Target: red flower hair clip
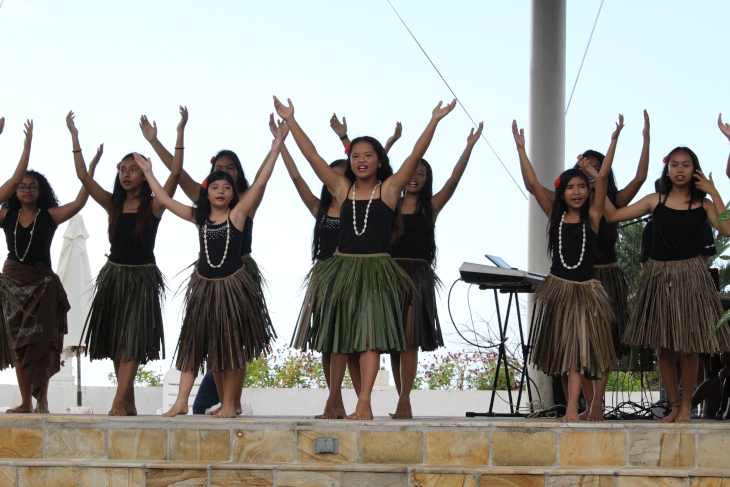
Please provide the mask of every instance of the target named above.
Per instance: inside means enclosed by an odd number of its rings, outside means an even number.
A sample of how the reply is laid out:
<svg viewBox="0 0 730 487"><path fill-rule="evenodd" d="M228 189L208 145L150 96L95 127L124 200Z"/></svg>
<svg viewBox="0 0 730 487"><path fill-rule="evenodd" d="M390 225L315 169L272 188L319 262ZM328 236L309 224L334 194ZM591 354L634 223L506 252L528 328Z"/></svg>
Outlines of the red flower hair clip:
<svg viewBox="0 0 730 487"><path fill-rule="evenodd" d="M216 156L213 156L210 161L210 162L212 165L215 164L216 158Z"/></svg>
<svg viewBox="0 0 730 487"><path fill-rule="evenodd" d="M119 162L116 166L117 170L119 171L121 167L121 162Z"/></svg>
<svg viewBox="0 0 730 487"><path fill-rule="evenodd" d="M554 187L557 188L558 188L561 182L561 178L559 176L554 182Z"/></svg>
<svg viewBox="0 0 730 487"><path fill-rule="evenodd" d="M669 160L668 156L665 156L663 159L663 163L666 164L667 164Z"/></svg>
<svg viewBox="0 0 730 487"><path fill-rule="evenodd" d="M207 177L202 183L201 185L203 189L207 189L208 184L207 179Z"/></svg>
<svg viewBox="0 0 730 487"><path fill-rule="evenodd" d="M349 155L350 153L351 148L350 144L347 144L344 151L346 155Z"/></svg>

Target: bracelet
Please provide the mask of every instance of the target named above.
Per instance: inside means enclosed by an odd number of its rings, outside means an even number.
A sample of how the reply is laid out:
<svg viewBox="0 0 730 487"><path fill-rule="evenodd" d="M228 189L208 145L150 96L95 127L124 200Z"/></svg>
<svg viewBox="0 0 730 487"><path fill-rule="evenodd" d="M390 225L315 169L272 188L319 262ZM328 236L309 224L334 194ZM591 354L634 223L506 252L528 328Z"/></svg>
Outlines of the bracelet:
<svg viewBox="0 0 730 487"><path fill-rule="evenodd" d="M72 150L72 153L79 153L83 150L81 149L77 150Z"/></svg>
<svg viewBox="0 0 730 487"><path fill-rule="evenodd" d="M468 163L468 160L465 160L461 157L459 157L459 160L465 163Z"/></svg>
<svg viewBox="0 0 730 487"><path fill-rule="evenodd" d="M348 138L348 135L346 134L341 137L340 138L341 141L346 140L344 139Z"/></svg>
<svg viewBox="0 0 730 487"><path fill-rule="evenodd" d="M184 150L184 147L175 147L175 150Z"/></svg>

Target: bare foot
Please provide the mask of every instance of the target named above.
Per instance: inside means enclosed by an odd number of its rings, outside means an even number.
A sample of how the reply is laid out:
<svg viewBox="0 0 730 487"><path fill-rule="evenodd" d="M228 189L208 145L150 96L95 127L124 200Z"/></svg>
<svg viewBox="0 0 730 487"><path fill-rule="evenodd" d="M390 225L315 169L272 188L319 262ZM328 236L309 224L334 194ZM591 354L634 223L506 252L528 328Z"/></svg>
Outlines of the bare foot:
<svg viewBox="0 0 730 487"><path fill-rule="evenodd" d="M579 418L581 421L586 420L587 420L591 410L587 409L585 411L579 414Z"/></svg>
<svg viewBox="0 0 730 487"><path fill-rule="evenodd" d="M126 416L126 410L123 403L118 403L114 402L108 414L110 416Z"/></svg>
<svg viewBox="0 0 730 487"><path fill-rule="evenodd" d="M174 417L178 415L188 415L188 408L187 404L179 404L176 402L167 412L162 415L164 417Z"/></svg>
<svg viewBox="0 0 730 487"><path fill-rule="evenodd" d="M125 411L127 416L137 416L137 411L136 407L133 403L131 406L127 405L125 405Z"/></svg>
<svg viewBox="0 0 730 487"><path fill-rule="evenodd" d="M605 421L605 417L603 416L603 412L602 407L598 406L596 407L591 409L591 411L587 418L588 421Z"/></svg>
<svg viewBox="0 0 730 487"><path fill-rule="evenodd" d="M37 403L35 408L32 413L41 414L49 414L49 411L47 402L42 402L44 403Z"/></svg>
<svg viewBox="0 0 730 487"><path fill-rule="evenodd" d="M373 416L371 407L370 402L358 401L355 413L347 416L346 419L355 420L372 420Z"/></svg>
<svg viewBox="0 0 730 487"><path fill-rule="evenodd" d="M680 410L677 408L672 408L671 412L666 416L663 418L659 419L660 424L661 423L674 423L677 418L679 414Z"/></svg>
<svg viewBox="0 0 730 487"><path fill-rule="evenodd" d="M212 409L207 412L206 411L206 415L214 415L218 413L222 409L222 405L214 409Z"/></svg>
<svg viewBox="0 0 730 487"><path fill-rule="evenodd" d="M234 418L236 417L236 413L234 407L221 407L221 409L216 413L213 416L217 418Z"/></svg>
<svg viewBox="0 0 730 487"><path fill-rule="evenodd" d="M412 419L412 415L410 402L409 398L404 400L399 400L397 406L395 413L389 413L390 417L394 419Z"/></svg>
<svg viewBox="0 0 730 487"><path fill-rule="evenodd" d="M675 423L690 423L691 421L691 409L690 407L686 407L683 405L680 409L678 414L675 420Z"/></svg>
<svg viewBox="0 0 730 487"><path fill-rule="evenodd" d="M31 405L21 404L20 406L13 408L7 409L6 412L7 414L16 413L29 413L33 412L32 403Z"/></svg>
<svg viewBox="0 0 730 487"><path fill-rule="evenodd" d="M323 414L315 416L315 419L342 419L338 414L336 407L327 400L324 410Z"/></svg>
<svg viewBox="0 0 730 487"><path fill-rule="evenodd" d="M567 407L566 414L563 418L559 418L555 421L565 423L576 423L580 422L580 418L578 412L577 407L574 408L570 406Z"/></svg>

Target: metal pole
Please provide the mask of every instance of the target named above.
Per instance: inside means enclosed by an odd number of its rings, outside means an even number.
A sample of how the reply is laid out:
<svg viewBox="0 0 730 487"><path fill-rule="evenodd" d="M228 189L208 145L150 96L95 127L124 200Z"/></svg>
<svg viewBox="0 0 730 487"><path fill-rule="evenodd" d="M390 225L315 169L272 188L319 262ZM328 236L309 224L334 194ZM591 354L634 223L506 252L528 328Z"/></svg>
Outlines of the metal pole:
<svg viewBox="0 0 730 487"><path fill-rule="evenodd" d="M81 347L76 347L77 369L77 407L81 407L82 405L81 377L80 352Z"/></svg>

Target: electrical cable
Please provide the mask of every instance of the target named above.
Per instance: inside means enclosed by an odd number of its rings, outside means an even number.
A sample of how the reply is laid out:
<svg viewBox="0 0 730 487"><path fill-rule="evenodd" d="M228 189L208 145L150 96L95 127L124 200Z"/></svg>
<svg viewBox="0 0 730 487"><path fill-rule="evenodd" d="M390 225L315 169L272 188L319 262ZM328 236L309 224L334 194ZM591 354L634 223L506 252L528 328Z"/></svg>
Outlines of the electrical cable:
<svg viewBox="0 0 730 487"><path fill-rule="evenodd" d="M503 342L497 343L499 344L484 346L486 345L480 345L471 341L464 336L458 328L454 319L452 315L450 303L451 295L454 287L457 282L462 281L462 278L457 278L452 285L449 290L447 301L447 307L450 319L457 333L468 344L481 349L490 349L499 347Z"/></svg>
<svg viewBox="0 0 730 487"><path fill-rule="evenodd" d="M423 53L456 100L471 121L475 128L479 127L474 120L453 90L433 62L412 32L389 0L386 0L392 9ZM486 138L483 132L482 132L481 136L485 141L493 153L519 190L526 199L528 198L522 188L517 182L511 173L498 155L493 147Z"/></svg>
<svg viewBox="0 0 730 487"><path fill-rule="evenodd" d="M601 1L597 15L584 53L576 78L567 106L566 105L565 115L567 115L573 95L575 91L582 69L596 26L603 6L604 0Z"/></svg>

